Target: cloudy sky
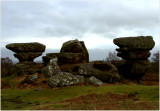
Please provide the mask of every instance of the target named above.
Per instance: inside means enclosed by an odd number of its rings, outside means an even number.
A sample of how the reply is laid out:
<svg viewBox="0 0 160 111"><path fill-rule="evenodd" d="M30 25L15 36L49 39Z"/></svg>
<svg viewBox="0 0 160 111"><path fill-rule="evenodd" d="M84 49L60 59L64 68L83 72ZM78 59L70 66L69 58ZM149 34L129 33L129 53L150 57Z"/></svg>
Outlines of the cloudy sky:
<svg viewBox="0 0 160 111"><path fill-rule="evenodd" d="M149 35L152 36L156 43L156 44L152 52L158 50L159 36L159 0L56 0L52 1L50 0L40 1L36 0L32 1L22 1L1 1L1 57L9 57L15 60L18 60L13 57L13 52L5 48L5 45L10 43L33 42L38 42L42 43L46 45L46 50L44 54L49 53L54 53L59 51L63 43L69 40L76 39L83 40L85 43L90 55L90 60L101 60L105 59L109 51L114 51L117 46L113 44L113 39L119 37L141 36L141 35L145 36ZM41 59L40 56L36 61Z"/></svg>

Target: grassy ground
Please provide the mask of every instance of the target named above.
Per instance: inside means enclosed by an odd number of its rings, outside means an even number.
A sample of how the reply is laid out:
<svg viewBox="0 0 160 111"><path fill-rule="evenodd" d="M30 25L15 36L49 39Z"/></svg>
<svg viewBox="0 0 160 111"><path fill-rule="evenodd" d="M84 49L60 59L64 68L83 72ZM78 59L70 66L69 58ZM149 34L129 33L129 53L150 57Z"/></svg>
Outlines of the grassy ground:
<svg viewBox="0 0 160 111"><path fill-rule="evenodd" d="M158 110L159 108L159 89L158 85L147 86L141 85L119 85L105 84L103 85L98 87L92 86L86 86L82 85L57 88L50 89L46 88L38 88L22 89L12 88L6 89L2 89L1 92L1 100L2 110L15 110L22 109L20 110L32 109L37 110L42 109L40 110L51 109L69 109L77 109L82 110L86 109L90 110L99 109L108 109L112 110L117 109L133 109L154 110Z"/></svg>

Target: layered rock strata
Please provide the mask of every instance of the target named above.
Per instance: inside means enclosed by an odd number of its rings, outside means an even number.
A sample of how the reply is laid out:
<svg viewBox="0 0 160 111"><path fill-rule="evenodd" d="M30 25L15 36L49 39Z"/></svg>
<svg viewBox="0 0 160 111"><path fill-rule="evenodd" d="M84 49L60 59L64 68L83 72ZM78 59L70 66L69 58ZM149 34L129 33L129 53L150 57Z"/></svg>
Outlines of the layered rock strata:
<svg viewBox="0 0 160 111"><path fill-rule="evenodd" d="M113 41L115 45L119 46L119 48L115 50L119 51L118 52L117 55L127 61L126 62L123 66L122 65L119 69L120 73L124 75L124 77L136 80L141 80L139 79L143 76L150 66L150 61L147 59L149 58L151 53L149 51L154 47L155 43L153 40L154 39L150 36L140 36L136 37L131 37L117 38Z"/></svg>

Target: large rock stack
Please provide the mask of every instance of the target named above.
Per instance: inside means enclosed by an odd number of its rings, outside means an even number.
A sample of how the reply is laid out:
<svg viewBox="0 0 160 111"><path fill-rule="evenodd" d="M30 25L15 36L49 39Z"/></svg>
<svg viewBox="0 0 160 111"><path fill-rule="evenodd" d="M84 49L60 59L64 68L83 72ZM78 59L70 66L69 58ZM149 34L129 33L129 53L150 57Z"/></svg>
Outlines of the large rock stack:
<svg viewBox="0 0 160 111"><path fill-rule="evenodd" d="M87 50L83 41L78 41L77 39L75 40L71 40L64 43L63 44L62 49L61 47L60 53L49 53L45 55L47 56L43 56L43 62L46 64L48 64L51 59L57 57L58 59L58 63L59 65L68 64L86 63L89 62L89 55Z"/></svg>
<svg viewBox="0 0 160 111"><path fill-rule="evenodd" d="M140 80L141 78L145 73L150 66L150 61L147 59L150 57L150 53L149 51L154 47L155 43L153 40L154 39L150 36L140 36L136 37L132 37L118 38L114 39L113 43L120 47L119 49L115 49L118 51L117 55L122 58L126 60L126 62L123 66L118 69L120 69L119 72L124 75L124 77L136 80Z"/></svg>
<svg viewBox="0 0 160 111"><path fill-rule="evenodd" d="M40 43L34 42L32 43L14 43L6 45L6 48L16 53L16 54L13 55L17 58L18 58L19 62L20 63L16 64L17 70L17 72L19 75L24 74L28 74L32 73L31 74L35 72L37 72L37 70L36 69L40 67L41 69L41 65L35 65L37 64L32 61L37 57L42 55L42 54L45 50L45 45L44 45Z"/></svg>

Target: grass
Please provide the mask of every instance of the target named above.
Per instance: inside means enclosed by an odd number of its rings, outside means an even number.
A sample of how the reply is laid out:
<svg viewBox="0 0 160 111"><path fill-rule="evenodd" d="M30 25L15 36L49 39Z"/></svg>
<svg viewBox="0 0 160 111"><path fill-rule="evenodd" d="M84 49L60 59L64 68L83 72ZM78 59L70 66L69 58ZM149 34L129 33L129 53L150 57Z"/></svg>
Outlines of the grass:
<svg viewBox="0 0 160 111"><path fill-rule="evenodd" d="M72 99L86 95L89 95L94 93L99 94L106 94L109 92L113 92L113 93L122 95L125 94L137 94L134 96L140 100L137 101L144 101L151 104L155 104L156 103L155 109L157 109L159 108L157 104L158 104L159 100L159 87L156 85L151 86L137 85L104 85L99 87L89 86L79 85L81 86L74 86L64 87L49 89L27 89L23 90L17 89L2 89L1 91L2 95L1 99L2 99L1 105L2 103L2 110L15 110L22 109L20 110L33 109L64 109L69 105L63 104L59 104L59 102L64 101L70 99ZM75 107L82 109L86 109L88 108L84 108L84 104L83 106L80 105ZM99 97L101 97L102 96L96 96L98 100L99 99L104 99ZM128 109L127 106L124 106L124 108ZM85 106L89 108L91 106ZM93 108L94 107L90 108L93 109Z"/></svg>

